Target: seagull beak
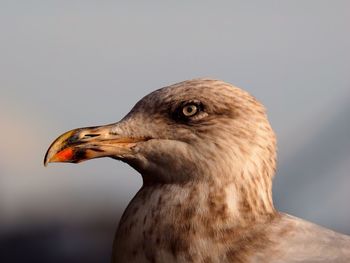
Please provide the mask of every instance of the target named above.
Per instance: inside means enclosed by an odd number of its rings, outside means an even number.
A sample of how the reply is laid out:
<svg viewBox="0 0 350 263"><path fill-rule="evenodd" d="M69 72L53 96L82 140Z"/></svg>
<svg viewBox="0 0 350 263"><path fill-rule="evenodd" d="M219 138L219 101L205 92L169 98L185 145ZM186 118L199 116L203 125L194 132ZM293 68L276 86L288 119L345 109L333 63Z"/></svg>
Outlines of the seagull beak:
<svg viewBox="0 0 350 263"><path fill-rule="evenodd" d="M46 167L48 163L55 162L65 162L76 163L95 158L110 157L118 159L122 159L131 155L132 153L132 147L136 145L139 142L146 141L148 138L139 138L124 136L122 134L113 132L117 124L112 124L98 127L79 128L67 132L58 137L51 145L47 151L44 160L44 164Z"/></svg>

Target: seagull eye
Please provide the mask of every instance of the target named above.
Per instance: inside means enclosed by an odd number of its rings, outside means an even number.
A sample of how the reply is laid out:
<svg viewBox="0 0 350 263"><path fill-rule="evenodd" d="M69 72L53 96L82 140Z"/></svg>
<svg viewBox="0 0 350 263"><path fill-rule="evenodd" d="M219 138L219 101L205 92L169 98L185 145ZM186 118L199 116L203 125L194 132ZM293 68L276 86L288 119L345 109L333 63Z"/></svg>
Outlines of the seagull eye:
<svg viewBox="0 0 350 263"><path fill-rule="evenodd" d="M192 100L188 101L185 101L181 102L179 106L174 110L172 112L172 118L176 121L183 123L189 123L197 121L207 116L208 114L204 111L204 107L202 103L200 101L196 100Z"/></svg>
<svg viewBox="0 0 350 263"><path fill-rule="evenodd" d="M182 109L182 112L185 117L190 117L195 115L198 111L198 106L194 104L187 104L189 105L185 105Z"/></svg>

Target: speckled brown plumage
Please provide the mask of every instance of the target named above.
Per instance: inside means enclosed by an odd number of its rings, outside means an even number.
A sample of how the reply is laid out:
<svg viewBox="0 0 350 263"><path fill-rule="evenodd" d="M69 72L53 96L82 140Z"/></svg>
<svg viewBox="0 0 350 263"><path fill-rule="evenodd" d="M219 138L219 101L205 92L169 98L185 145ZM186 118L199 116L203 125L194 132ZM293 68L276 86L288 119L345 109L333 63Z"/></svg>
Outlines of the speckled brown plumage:
<svg viewBox="0 0 350 263"><path fill-rule="evenodd" d="M122 217L115 237L112 260L116 262L303 262L350 262L350 238L304 221L278 212L274 208L272 198L272 181L276 166L276 139L268 120L263 106L247 92L221 81L209 79L194 79L160 89L148 95L138 102L126 117L119 122L111 125L73 130L59 137L50 148L45 159L45 163L52 161L78 162L87 159L107 156L124 161L139 171L143 178L143 186L130 203ZM73 157L59 160L56 154L68 148L73 152ZM79 159L74 156L74 152L85 153L84 158ZM67 143L68 138L74 138L73 142Z"/></svg>

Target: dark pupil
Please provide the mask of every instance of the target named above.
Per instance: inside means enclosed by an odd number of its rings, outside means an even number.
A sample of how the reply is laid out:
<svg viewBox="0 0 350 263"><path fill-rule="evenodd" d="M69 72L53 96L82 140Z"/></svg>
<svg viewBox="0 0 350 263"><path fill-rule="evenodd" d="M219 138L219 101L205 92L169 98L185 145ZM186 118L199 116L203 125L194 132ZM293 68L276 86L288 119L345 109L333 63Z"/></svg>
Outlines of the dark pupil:
<svg viewBox="0 0 350 263"><path fill-rule="evenodd" d="M193 110L193 107L189 106L188 108L187 106L187 110L190 114Z"/></svg>

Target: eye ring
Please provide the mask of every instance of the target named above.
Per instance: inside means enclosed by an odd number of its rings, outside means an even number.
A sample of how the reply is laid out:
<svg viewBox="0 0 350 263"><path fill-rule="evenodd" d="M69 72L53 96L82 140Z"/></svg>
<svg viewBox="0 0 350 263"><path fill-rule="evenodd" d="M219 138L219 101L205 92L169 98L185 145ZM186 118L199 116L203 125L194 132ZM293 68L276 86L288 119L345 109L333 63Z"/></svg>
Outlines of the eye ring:
<svg viewBox="0 0 350 263"><path fill-rule="evenodd" d="M197 114L199 110L198 106L195 104L191 103L189 104L188 104L182 107L182 112L183 116L187 117L191 117Z"/></svg>
<svg viewBox="0 0 350 263"><path fill-rule="evenodd" d="M173 119L177 122L190 124L191 123L199 120L208 115L204 110L204 107L202 103L198 100L186 100L188 101L183 101L179 103L174 104L178 106L172 110L171 108L171 113L172 119Z"/></svg>

